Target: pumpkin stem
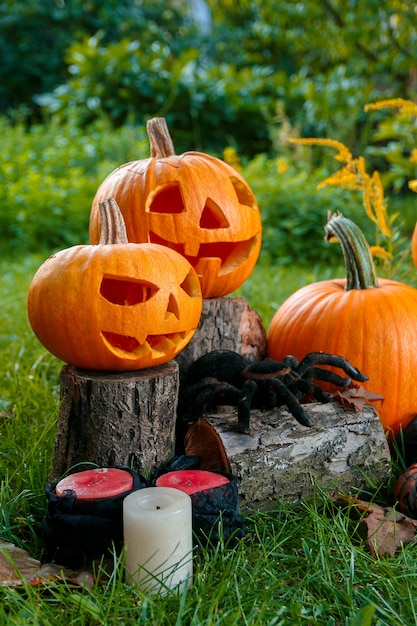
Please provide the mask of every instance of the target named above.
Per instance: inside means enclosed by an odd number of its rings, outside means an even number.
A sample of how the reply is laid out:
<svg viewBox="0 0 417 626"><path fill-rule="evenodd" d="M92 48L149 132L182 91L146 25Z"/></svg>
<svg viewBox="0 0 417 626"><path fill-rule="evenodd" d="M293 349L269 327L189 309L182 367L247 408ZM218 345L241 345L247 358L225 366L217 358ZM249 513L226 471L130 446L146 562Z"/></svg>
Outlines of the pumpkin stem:
<svg viewBox="0 0 417 626"><path fill-rule="evenodd" d="M160 117L156 117L147 121L147 132L150 144L151 157L160 158L164 158L175 155L175 149L169 133L167 124L165 118Z"/></svg>
<svg viewBox="0 0 417 626"><path fill-rule="evenodd" d="M378 287L378 280L375 267L368 243L362 232L354 222L340 214L329 214L327 223L325 227L326 234L325 238L327 242L336 237L342 249L345 263L347 282L345 290L360 289L365 289Z"/></svg>
<svg viewBox="0 0 417 626"><path fill-rule="evenodd" d="M106 200L99 203L100 214L101 218L101 230L99 244L127 244L128 240L124 218L116 201L114 198L111 197Z"/></svg>

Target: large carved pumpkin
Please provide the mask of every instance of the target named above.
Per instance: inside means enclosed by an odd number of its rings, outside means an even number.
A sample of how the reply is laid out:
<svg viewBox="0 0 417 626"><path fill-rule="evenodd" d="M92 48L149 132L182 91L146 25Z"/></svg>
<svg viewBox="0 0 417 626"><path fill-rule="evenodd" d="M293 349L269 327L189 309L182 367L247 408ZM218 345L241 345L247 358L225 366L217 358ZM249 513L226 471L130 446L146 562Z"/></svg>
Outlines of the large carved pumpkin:
<svg viewBox="0 0 417 626"><path fill-rule="evenodd" d="M243 177L225 162L203 153L191 152L176 156L164 118L153 118L147 126L151 149L151 158L124 164L110 174L99 187L93 202L90 218L90 241L97 244L100 234L99 203L112 195L116 200L124 217L129 241L159 243L171 248L182 254L195 269L199 277L204 298L223 296L237 289L250 275L258 258L261 245L261 217L254 195Z"/></svg>
<svg viewBox="0 0 417 626"><path fill-rule="evenodd" d="M103 224L102 237L98 245L80 245L63 250L52 256L38 269L31 283L28 298L28 317L34 332L40 341L52 354L66 362L80 368L101 370L135 370L159 365L175 357L189 342L198 325L202 308L202 295L197 275L186 259L174 251L158 244L141 244L127 243L122 217L113 199L100 204Z"/></svg>
<svg viewBox="0 0 417 626"><path fill-rule="evenodd" d="M292 354L299 359L312 351L322 351L343 356L370 378L363 387L384 397L384 402L378 409L382 423L390 438L397 436L417 414L417 386L415 382L413 372L417 371L417 289L403 283L377 277L366 239L356 225L350 220L341 216L333 216L326 226L327 238L336 237L341 245L345 259L347 278L319 281L303 287L291 295L276 312L269 327L267 341L268 356L279 361L287 354Z"/></svg>

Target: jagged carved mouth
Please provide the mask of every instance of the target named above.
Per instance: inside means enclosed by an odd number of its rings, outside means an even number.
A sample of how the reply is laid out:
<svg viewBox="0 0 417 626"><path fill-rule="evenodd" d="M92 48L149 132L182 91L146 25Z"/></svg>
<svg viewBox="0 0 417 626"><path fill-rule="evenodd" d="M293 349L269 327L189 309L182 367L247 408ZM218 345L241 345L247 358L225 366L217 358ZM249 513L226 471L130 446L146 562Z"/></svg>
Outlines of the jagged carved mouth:
<svg viewBox="0 0 417 626"><path fill-rule="evenodd" d="M178 351L187 340L189 335L192 331L187 331L174 333L163 335L148 335L145 341L141 344L135 337L131 337L111 332L103 331L101 334L106 345L111 351L124 357L129 356L136 359L145 355L151 354L154 357Z"/></svg>
<svg viewBox="0 0 417 626"><path fill-rule="evenodd" d="M165 245L178 252L187 259L200 276L202 275L206 266L210 263L216 262L219 266L218 274L220 275L229 273L241 266L244 261L251 257L253 251L256 247L258 243L260 235L258 234L248 240L240 242L227 242L205 243L200 244L196 256L190 256L186 250L187 244L183 244L173 243L164 239L153 232L150 232L150 242Z"/></svg>

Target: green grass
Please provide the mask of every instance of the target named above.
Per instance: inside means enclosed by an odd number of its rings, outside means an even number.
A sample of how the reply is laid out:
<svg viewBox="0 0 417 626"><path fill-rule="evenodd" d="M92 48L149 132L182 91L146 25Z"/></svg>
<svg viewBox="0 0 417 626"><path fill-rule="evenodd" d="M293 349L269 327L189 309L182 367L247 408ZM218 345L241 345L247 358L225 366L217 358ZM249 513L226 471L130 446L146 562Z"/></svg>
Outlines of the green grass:
<svg viewBox="0 0 417 626"><path fill-rule="evenodd" d="M124 583L122 563L116 559L113 574L105 576L89 592L68 584L53 583L42 589L0 588L0 622L5 624L50 626L63 623L94 626L100 624L113 625L153 624L170 626L225 625L275 626L296 625L405 626L417 623L415 600L417 596L416 544L408 544L393 557L373 558L365 549L357 524L348 514L335 506L327 494L316 489L315 496L298 506L276 500L274 512L255 512L245 517L246 537L233 551L220 544L214 550L196 550L194 583L186 594L170 593L164 597L146 595ZM38 255L14 262L0 261L2 305L0 339L1 376L0 381L0 496L1 516L0 539L12 542L28 550L35 558L41 558L43 547L41 524L46 505L44 490L52 463L59 394L59 372L61 364L41 347L31 331L26 316L26 296L31 277L44 258ZM262 316L266 326L278 305L293 291L307 282L332 275L328 269L268 268L259 265L250 279L239 291Z"/></svg>

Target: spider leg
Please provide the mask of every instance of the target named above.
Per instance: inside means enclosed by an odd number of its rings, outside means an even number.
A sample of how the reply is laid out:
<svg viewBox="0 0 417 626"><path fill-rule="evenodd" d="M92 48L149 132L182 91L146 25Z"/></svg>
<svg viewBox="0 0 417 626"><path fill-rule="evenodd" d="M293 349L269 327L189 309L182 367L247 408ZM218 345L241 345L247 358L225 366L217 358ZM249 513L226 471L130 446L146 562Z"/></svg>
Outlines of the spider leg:
<svg viewBox="0 0 417 626"><path fill-rule="evenodd" d="M312 379L321 380L326 382L330 382L337 386L347 387L351 384L352 380L351 378L342 377L336 373L329 370L325 370L319 367L312 367L308 374L304 379L311 381Z"/></svg>
<svg viewBox="0 0 417 626"><path fill-rule="evenodd" d="M292 355L287 355L283 358L283 362L291 368L292 370L296 371L299 365L299 361Z"/></svg>
<svg viewBox="0 0 417 626"><path fill-rule="evenodd" d="M237 405L238 409L238 421L237 428L239 432L244 433L248 433L249 431L250 414L252 402L253 397L257 390L257 385L255 381L251 380L247 380L243 385L240 394Z"/></svg>
<svg viewBox="0 0 417 626"><path fill-rule="evenodd" d="M343 357L322 352L311 352L304 357L296 368L297 373L304 378L309 370L316 365L328 365L340 368L353 379L358 381L363 382L369 379L369 377L361 373L358 369L351 365L349 361ZM334 381L329 378L330 383Z"/></svg>
<svg viewBox="0 0 417 626"><path fill-rule="evenodd" d="M202 400L208 392L218 381L215 377L206 377L195 383L187 386L181 387L178 402L177 414L184 420L188 420L185 416L191 411L194 416L199 410L199 406L196 406L196 400L201 393ZM199 418L197 417L191 419L192 422ZM189 409L189 411L187 407L193 407Z"/></svg>
<svg viewBox="0 0 417 626"><path fill-rule="evenodd" d="M196 421L211 407L224 404L236 406L239 400L241 390L228 383L217 380L219 379L207 377L198 382L190 386L187 390L186 398L183 398L183 406L189 407L183 414L181 419L186 422L191 423Z"/></svg>
<svg viewBox="0 0 417 626"><path fill-rule="evenodd" d="M265 386L270 387L276 394L277 400L281 400L288 408L291 413L299 423L305 426L312 427L313 423L310 418L304 410L295 396L287 386L279 379L270 379L265 382Z"/></svg>
<svg viewBox="0 0 417 626"><path fill-rule="evenodd" d="M300 378L293 380L288 386L290 390L294 393L300 392L304 395L314 396L315 399L322 403L327 403L333 400L333 394L329 392L326 392L317 385L310 381Z"/></svg>

